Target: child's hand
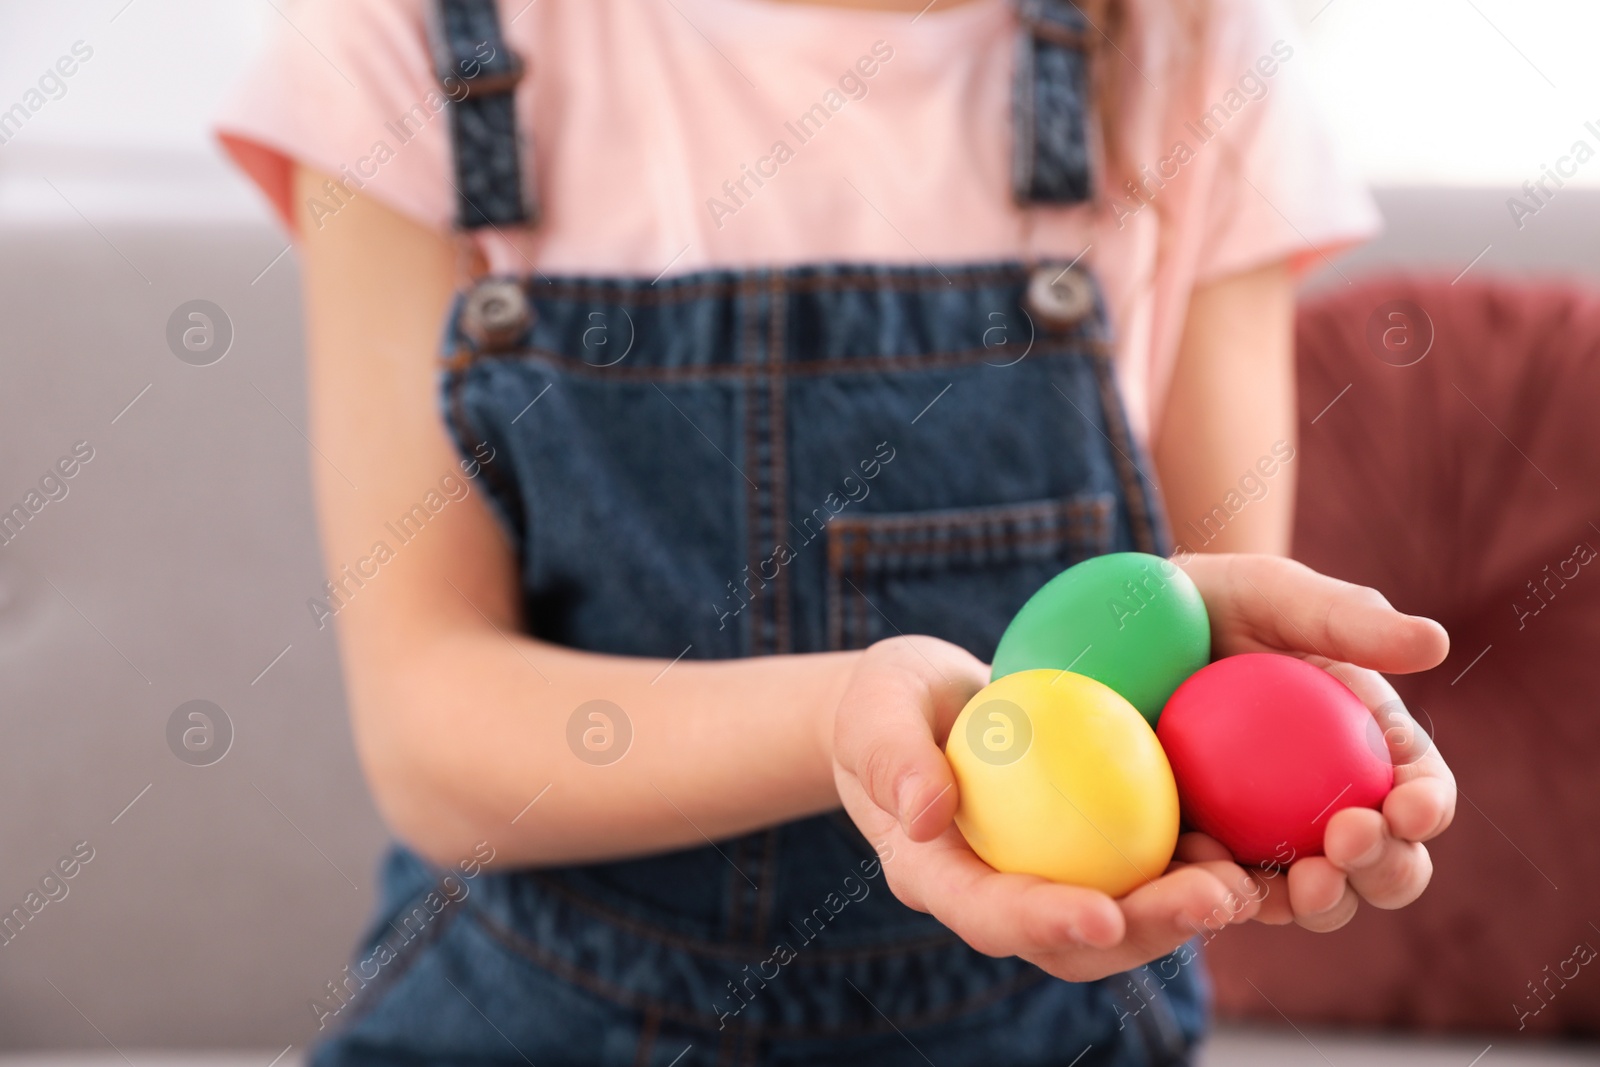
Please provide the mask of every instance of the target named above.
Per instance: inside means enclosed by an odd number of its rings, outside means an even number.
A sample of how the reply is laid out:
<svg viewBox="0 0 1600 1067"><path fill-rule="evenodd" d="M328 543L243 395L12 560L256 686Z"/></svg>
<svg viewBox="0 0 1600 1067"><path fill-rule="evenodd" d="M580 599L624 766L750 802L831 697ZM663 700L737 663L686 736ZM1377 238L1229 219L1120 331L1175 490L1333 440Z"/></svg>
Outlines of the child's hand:
<svg viewBox="0 0 1600 1067"><path fill-rule="evenodd" d="M933 915L978 951L994 956L1021 956L1055 976L1074 981L1092 980L1132 968L1171 952L1210 923L1245 921L1255 916L1267 888L1225 856L1183 863L1195 837L1202 851L1210 840L1188 834L1169 872L1116 901L1096 890L1056 884L1034 876L995 872L972 851L952 821L957 804L956 786L940 746L965 702L988 682L988 667L960 648L930 637L909 637L880 642L865 653L838 707L833 736L835 779L845 809L882 857L887 883L902 903Z"/></svg>
<svg viewBox="0 0 1600 1067"><path fill-rule="evenodd" d="M836 785L847 812L883 857L887 883L903 903L936 917L981 953L1024 957L1054 976L1082 982L1126 970L1171 952L1195 934L1255 918L1331 931L1349 920L1363 897L1378 907L1400 908L1422 893L1432 869L1423 842L1446 829L1455 809L1454 777L1376 670L1401 673L1426 669L1443 660L1449 641L1436 622L1398 614L1375 591L1330 579L1290 561L1264 556L1193 557L1183 565L1205 597L1211 617L1215 656L1266 650L1296 655L1330 668L1373 708L1396 764L1396 786L1380 812L1350 808L1329 819L1324 856L1295 860L1281 882L1270 872L1248 872L1233 862L1221 845L1202 834L1184 834L1168 872L1116 901L1097 891L993 870L973 853L952 822L958 799L941 746L962 706L988 681L988 669L968 653L936 638L908 637L883 642L866 651L838 707L832 737Z"/></svg>
<svg viewBox="0 0 1600 1067"><path fill-rule="evenodd" d="M1324 855L1290 862L1286 882L1271 883L1257 918L1268 923L1296 922L1313 931L1332 931L1352 919L1362 899L1379 908L1395 909L1413 902L1427 886L1433 867L1424 843L1446 830L1453 817L1457 797L1453 775L1428 736L1417 725L1380 672L1409 673L1437 666L1448 652L1448 636L1435 621L1396 612L1377 591L1325 577L1298 563L1273 557L1244 555L1196 556L1182 564L1203 595L1211 618L1214 657L1261 651L1293 654L1329 670L1368 704L1378 724L1372 736L1386 740L1395 768L1395 787L1378 810L1347 808L1330 817L1324 839ZM1228 855L1219 843L1191 834L1178 853L1195 859Z"/></svg>

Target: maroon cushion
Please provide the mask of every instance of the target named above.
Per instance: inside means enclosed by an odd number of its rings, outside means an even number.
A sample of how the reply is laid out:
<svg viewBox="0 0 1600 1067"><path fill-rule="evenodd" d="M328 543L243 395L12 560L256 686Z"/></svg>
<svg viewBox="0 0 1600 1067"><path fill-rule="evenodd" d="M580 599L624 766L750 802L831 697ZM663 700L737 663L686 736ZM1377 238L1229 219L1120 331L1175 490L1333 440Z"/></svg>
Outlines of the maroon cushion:
<svg viewBox="0 0 1600 1067"><path fill-rule="evenodd" d="M1600 294L1563 285L1395 278L1344 288L1306 303L1297 321L1301 443L1295 555L1320 571L1379 588L1400 609L1433 616L1449 629L1454 647L1445 665L1425 675L1394 679L1402 696L1427 725L1457 774L1462 797L1454 827L1433 845L1435 880L1419 903L1394 914L1365 908L1349 926L1331 936L1255 925L1225 931L1211 946L1220 1015L1281 1023L1280 1011L1296 1022L1600 1034L1600 966L1575 963L1600 947L1600 772L1600 331Z"/></svg>

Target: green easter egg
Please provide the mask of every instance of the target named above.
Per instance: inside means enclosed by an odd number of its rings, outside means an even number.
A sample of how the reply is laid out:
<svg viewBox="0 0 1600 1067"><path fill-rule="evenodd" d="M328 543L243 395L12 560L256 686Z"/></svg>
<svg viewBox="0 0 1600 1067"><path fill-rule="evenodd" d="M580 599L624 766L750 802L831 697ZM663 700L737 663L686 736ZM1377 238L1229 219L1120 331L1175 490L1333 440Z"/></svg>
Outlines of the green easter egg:
<svg viewBox="0 0 1600 1067"><path fill-rule="evenodd" d="M1202 597L1191 579L1173 563L1158 556L1132 552L1103 555L1081 562L1056 576L1031 597L1012 620L1001 639L993 661L991 680L1024 670L1045 668L1072 671L1102 682L1127 699L1154 728L1168 697L1192 674L1210 661L1210 623Z"/></svg>

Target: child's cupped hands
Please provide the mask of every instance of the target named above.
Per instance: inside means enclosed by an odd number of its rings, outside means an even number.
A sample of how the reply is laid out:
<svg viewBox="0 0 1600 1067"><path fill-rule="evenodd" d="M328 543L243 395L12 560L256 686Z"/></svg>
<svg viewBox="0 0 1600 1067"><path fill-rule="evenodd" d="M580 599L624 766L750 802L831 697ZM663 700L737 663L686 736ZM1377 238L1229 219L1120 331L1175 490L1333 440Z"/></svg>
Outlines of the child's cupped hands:
<svg viewBox="0 0 1600 1067"><path fill-rule="evenodd" d="M1371 708L1395 764L1395 786L1379 811L1349 807L1328 819L1323 856L1286 858L1285 868L1245 869L1217 841L1196 832L1182 835L1168 871L1115 901L1097 890L1054 883L1035 876L996 872L971 850L952 821L960 798L941 746L961 709L990 679L987 666L961 648L935 638L911 635L878 643L864 653L830 723L837 790L847 813L880 854L889 887L906 905L934 916L980 953L1022 957L1063 980L1088 981L1129 969L1171 953L1190 938L1253 919L1330 931L1351 920L1362 899L1379 908L1400 908L1420 896L1433 871L1424 843L1449 826L1457 798L1452 773L1381 674L1423 671L1443 661L1449 641L1437 622L1396 612L1378 592L1318 574L1298 563L1264 555L1192 556L1181 564L1203 594L1211 620L1214 657L1261 651L1295 655L1330 670Z"/></svg>

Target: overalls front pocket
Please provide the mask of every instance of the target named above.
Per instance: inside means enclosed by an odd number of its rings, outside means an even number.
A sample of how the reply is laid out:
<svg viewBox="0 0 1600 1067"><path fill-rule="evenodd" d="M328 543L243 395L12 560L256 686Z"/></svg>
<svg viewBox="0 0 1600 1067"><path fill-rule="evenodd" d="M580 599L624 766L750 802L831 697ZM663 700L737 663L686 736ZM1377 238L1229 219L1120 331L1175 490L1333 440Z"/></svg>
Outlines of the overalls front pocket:
<svg viewBox="0 0 1600 1067"><path fill-rule="evenodd" d="M986 659L993 653L994 636L1009 621L1008 605L1021 603L1050 578L1075 562L1111 550L1115 496L1105 492L1088 491L1052 500L937 511L839 516L828 528L828 631L830 648L860 648L897 634L941 631L944 637ZM967 607L957 614L949 610L952 598Z"/></svg>

